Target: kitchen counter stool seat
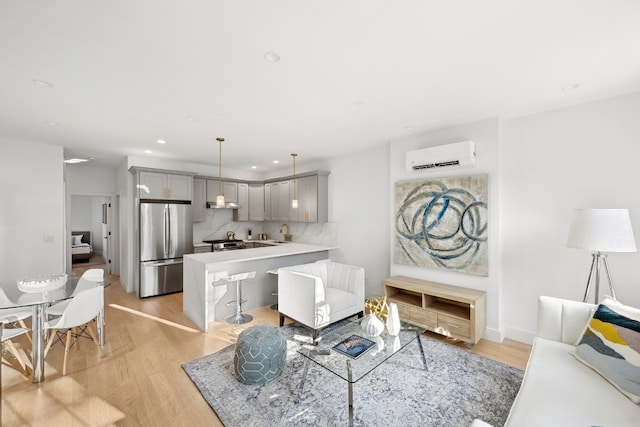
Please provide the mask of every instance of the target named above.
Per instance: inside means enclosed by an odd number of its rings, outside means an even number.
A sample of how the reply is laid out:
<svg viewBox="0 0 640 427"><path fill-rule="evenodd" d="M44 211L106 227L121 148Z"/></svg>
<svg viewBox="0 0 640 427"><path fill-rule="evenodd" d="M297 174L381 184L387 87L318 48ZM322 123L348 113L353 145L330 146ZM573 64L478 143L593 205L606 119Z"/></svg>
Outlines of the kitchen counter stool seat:
<svg viewBox="0 0 640 427"><path fill-rule="evenodd" d="M254 278L257 272L253 271L251 272L240 273L221 278L223 280L230 283L235 282L236 284L236 299L227 303L227 305L234 304L236 305L236 313L226 319L227 323L234 324L242 324L247 323L253 320L252 316L242 312L242 304L246 302L246 300L242 300L241 289L241 285L243 280Z"/></svg>

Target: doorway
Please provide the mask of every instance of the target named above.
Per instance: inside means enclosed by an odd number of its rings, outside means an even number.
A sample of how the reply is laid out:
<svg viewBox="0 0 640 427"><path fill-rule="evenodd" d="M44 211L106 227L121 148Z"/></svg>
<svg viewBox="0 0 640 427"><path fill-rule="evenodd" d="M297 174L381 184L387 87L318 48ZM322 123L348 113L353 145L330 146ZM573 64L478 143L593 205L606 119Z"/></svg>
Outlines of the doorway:
<svg viewBox="0 0 640 427"><path fill-rule="evenodd" d="M73 276L81 275L86 268L102 268L106 274L118 274L118 263L113 261L119 258L117 235L114 231L118 229L119 219L119 196L112 196L71 195L69 203L69 250L71 261L70 271ZM82 241L90 247L81 247L73 244L72 235L83 235ZM90 252L81 254L81 250Z"/></svg>

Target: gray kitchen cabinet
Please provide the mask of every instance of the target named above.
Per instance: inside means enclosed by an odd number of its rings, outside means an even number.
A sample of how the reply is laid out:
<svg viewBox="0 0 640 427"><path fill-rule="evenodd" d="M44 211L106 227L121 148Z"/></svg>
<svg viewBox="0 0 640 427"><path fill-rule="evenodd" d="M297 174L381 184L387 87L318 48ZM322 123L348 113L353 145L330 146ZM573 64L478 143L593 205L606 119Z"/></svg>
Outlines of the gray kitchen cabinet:
<svg viewBox="0 0 640 427"><path fill-rule="evenodd" d="M250 184L246 183L238 183L238 203L240 207L234 211L234 221L263 221L265 216L264 213L264 185L255 183Z"/></svg>
<svg viewBox="0 0 640 427"><path fill-rule="evenodd" d="M290 180L283 181L275 182L271 183L271 191L270 195L271 205L271 215L270 220L275 221L290 221L290 206L291 202L290 189Z"/></svg>
<svg viewBox="0 0 640 427"><path fill-rule="evenodd" d="M271 221L272 217L271 213L272 211L271 207L272 205L271 201L272 197L272 187L273 187L272 183L264 183L264 211L263 215L264 221Z"/></svg>
<svg viewBox="0 0 640 427"><path fill-rule="evenodd" d="M139 197L142 199L181 200L192 200L192 190L193 180L192 176L188 175L170 174L158 172L140 171L138 174L138 185Z"/></svg>
<svg viewBox="0 0 640 427"><path fill-rule="evenodd" d="M249 199L249 188L248 184L244 183L237 183L237 203L239 204L239 208L234 210L233 215L233 221L249 221L249 210L250 206Z"/></svg>
<svg viewBox="0 0 640 427"><path fill-rule="evenodd" d="M193 192L192 213L194 222L202 222L206 221L206 201L206 180L199 178L194 178L193 183Z"/></svg>
<svg viewBox="0 0 640 427"><path fill-rule="evenodd" d="M208 179L206 187L207 187L207 201L215 203L219 194L221 188L225 198L225 203L238 203L238 183L230 181L222 181L222 186L220 189L219 180L212 179Z"/></svg>
<svg viewBox="0 0 640 427"><path fill-rule="evenodd" d="M291 221L315 223L328 221L328 175L319 173L313 175L301 176L295 180L295 191L298 201L298 209L291 209ZM292 189L292 199L293 197L293 187Z"/></svg>
<svg viewBox="0 0 640 427"><path fill-rule="evenodd" d="M262 184L248 184L248 206L249 204L248 219L250 221L264 221L265 215L265 186Z"/></svg>

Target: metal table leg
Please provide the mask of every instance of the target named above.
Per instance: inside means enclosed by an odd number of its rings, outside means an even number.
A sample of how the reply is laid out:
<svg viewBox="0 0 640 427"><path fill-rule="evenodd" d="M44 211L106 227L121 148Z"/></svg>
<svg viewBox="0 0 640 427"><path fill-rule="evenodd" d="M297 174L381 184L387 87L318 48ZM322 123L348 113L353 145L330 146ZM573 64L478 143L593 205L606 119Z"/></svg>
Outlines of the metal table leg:
<svg viewBox="0 0 640 427"><path fill-rule="evenodd" d="M46 342L46 338L44 328L45 319L44 312L44 304L33 305L32 324L32 362L33 366L32 379L32 383L38 383L43 381L44 377L44 349Z"/></svg>
<svg viewBox="0 0 640 427"><path fill-rule="evenodd" d="M308 357L305 357L305 362L302 379L300 386L300 391L299 395L303 395L302 394L304 388L304 385L306 378L309 366L310 360ZM296 399L295 404L299 403L299 399Z"/></svg>
<svg viewBox="0 0 640 427"><path fill-rule="evenodd" d="M423 363L425 371L428 371L428 367L427 363L420 337L420 333L416 330L417 337L416 338L416 339L418 342L419 347Z"/></svg>
<svg viewBox="0 0 640 427"><path fill-rule="evenodd" d="M105 337L104 336L104 308L99 311L98 315L97 324L97 329L99 345L102 347L104 344Z"/></svg>
<svg viewBox="0 0 640 427"><path fill-rule="evenodd" d="M347 360L348 383L348 394L349 416L349 426L352 427L354 419L353 396L353 392L352 371L351 360Z"/></svg>

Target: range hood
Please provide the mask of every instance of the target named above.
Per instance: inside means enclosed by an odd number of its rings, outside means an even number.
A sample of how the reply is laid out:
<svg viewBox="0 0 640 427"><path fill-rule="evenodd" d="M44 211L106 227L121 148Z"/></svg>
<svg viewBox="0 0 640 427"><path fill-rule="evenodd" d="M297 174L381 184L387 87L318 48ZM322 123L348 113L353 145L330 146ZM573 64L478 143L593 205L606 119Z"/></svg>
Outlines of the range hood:
<svg viewBox="0 0 640 427"><path fill-rule="evenodd" d="M206 206L210 209L237 209L241 207L236 203L232 202L228 202L223 206L218 206L216 202L214 201L207 201Z"/></svg>

